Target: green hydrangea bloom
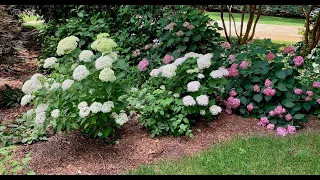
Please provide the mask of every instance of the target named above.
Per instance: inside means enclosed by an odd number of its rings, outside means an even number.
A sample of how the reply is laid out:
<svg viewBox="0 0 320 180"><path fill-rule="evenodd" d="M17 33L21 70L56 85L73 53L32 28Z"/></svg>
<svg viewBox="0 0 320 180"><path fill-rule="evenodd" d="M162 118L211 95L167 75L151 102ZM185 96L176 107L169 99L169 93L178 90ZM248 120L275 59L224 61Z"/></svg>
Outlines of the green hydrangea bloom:
<svg viewBox="0 0 320 180"><path fill-rule="evenodd" d="M69 36L59 41L56 52L58 56L64 55L66 54L70 54L73 50L77 48L79 40L80 39L75 36Z"/></svg>
<svg viewBox="0 0 320 180"><path fill-rule="evenodd" d="M96 40L91 44L91 48L94 50L96 50L100 52L104 55L106 54L110 54L112 52L113 48L117 47L117 45L112 39L108 38L101 38Z"/></svg>

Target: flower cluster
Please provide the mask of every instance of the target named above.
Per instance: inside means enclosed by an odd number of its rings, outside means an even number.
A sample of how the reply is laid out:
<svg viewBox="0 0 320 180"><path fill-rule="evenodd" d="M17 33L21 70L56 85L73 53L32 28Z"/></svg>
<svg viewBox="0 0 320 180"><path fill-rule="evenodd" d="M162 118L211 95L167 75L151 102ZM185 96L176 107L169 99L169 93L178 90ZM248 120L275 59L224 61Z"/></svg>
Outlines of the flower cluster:
<svg viewBox="0 0 320 180"><path fill-rule="evenodd" d="M228 58L231 62L235 62L236 60L236 55L232 54L230 54Z"/></svg>
<svg viewBox="0 0 320 180"><path fill-rule="evenodd" d="M224 77L229 76L229 71L226 69L222 67L221 67L217 70L215 70L210 73L210 75L213 79L220 78Z"/></svg>
<svg viewBox="0 0 320 180"><path fill-rule="evenodd" d="M275 96L276 92L277 91L270 86L272 83L273 82L268 79L265 80L265 85L266 87L263 91L264 94L268 96Z"/></svg>
<svg viewBox="0 0 320 180"><path fill-rule="evenodd" d="M74 82L74 80L69 79L65 79L67 80L64 80L62 84L61 85L61 86L64 91L70 88Z"/></svg>
<svg viewBox="0 0 320 180"><path fill-rule="evenodd" d="M213 54L209 53L206 54L198 58L197 61L198 68L201 70L202 69L209 68L211 65L211 59L213 56Z"/></svg>
<svg viewBox="0 0 320 180"><path fill-rule="evenodd" d="M136 57L140 55L140 49L135 49L137 50L133 51L133 56Z"/></svg>
<svg viewBox="0 0 320 180"><path fill-rule="evenodd" d="M138 69L141 71L146 71L149 65L149 61L145 58L144 58L139 62L138 67Z"/></svg>
<svg viewBox="0 0 320 180"><path fill-rule="evenodd" d="M79 61L87 62L91 62L91 61L94 56L93 52L89 50L83 50L79 55Z"/></svg>
<svg viewBox="0 0 320 180"><path fill-rule="evenodd" d="M183 96L183 100L182 98L184 106L193 106L197 103L196 102L192 96L188 95L184 97Z"/></svg>
<svg viewBox="0 0 320 180"><path fill-rule="evenodd" d="M249 62L247 61L242 61L240 65L239 64L239 68L244 69L246 69L248 66Z"/></svg>
<svg viewBox="0 0 320 180"><path fill-rule="evenodd" d="M22 90L25 94L30 95L34 92L42 88L42 85L37 75L33 75L35 76L32 76L30 80L28 80L23 84L22 89Z"/></svg>
<svg viewBox="0 0 320 180"><path fill-rule="evenodd" d="M282 118L284 114L285 112L286 114L286 109L284 108L280 105L281 106L278 106L273 110L270 111L269 114L272 118L273 117L276 115L278 115L279 118ZM292 119L288 117L290 116L286 117L288 118L287 121L289 121Z"/></svg>
<svg viewBox="0 0 320 180"><path fill-rule="evenodd" d="M73 79L78 81L82 81L84 79L88 76L89 76L90 72L86 67L85 65L81 65L77 66L73 72Z"/></svg>
<svg viewBox="0 0 320 180"><path fill-rule="evenodd" d="M221 44L221 48L222 47L226 49L231 47L230 43L228 42L224 42Z"/></svg>
<svg viewBox="0 0 320 180"><path fill-rule="evenodd" d="M169 31L173 30L174 26L177 26L177 24L173 22L170 23L163 28L166 30L171 30Z"/></svg>
<svg viewBox="0 0 320 180"><path fill-rule="evenodd" d="M198 81L192 81L188 83L187 86L187 90L191 92L195 92L199 90L200 86L200 82Z"/></svg>
<svg viewBox="0 0 320 180"><path fill-rule="evenodd" d="M292 46L285 47L283 51L284 54L289 53L289 54L293 54L294 52L294 46L290 45Z"/></svg>
<svg viewBox="0 0 320 180"><path fill-rule="evenodd" d="M201 95L196 97L196 102L197 100L198 105L203 106L207 106L209 103L209 97L206 95Z"/></svg>
<svg viewBox="0 0 320 180"><path fill-rule="evenodd" d="M320 82L316 81L314 81L313 84L313 88L320 88Z"/></svg>
<svg viewBox="0 0 320 180"><path fill-rule="evenodd" d="M176 31L176 35L179 36L183 36L184 34L185 33L181 30L180 29L177 33Z"/></svg>
<svg viewBox="0 0 320 180"><path fill-rule="evenodd" d="M233 63L229 69L228 67L228 72L230 77L233 77L238 76L239 72L237 68L238 66L238 64L234 63Z"/></svg>
<svg viewBox="0 0 320 180"><path fill-rule="evenodd" d="M168 64L175 59L174 58L174 57L170 55L166 54L163 59L164 60L162 60L164 64Z"/></svg>
<svg viewBox="0 0 320 180"><path fill-rule="evenodd" d="M43 124L46 119L46 111L48 107L48 104L42 104L44 103L40 104L39 104L35 110L36 116L35 122L38 124Z"/></svg>
<svg viewBox="0 0 320 180"><path fill-rule="evenodd" d="M118 114L117 115L114 111L111 115L111 117L112 117L114 118L116 123L120 125L122 125L128 121L129 120L127 114L123 112L122 112Z"/></svg>
<svg viewBox="0 0 320 180"><path fill-rule="evenodd" d="M274 53L270 52L266 55L266 59L269 61L270 61L274 60L276 56L275 55Z"/></svg>
<svg viewBox="0 0 320 180"><path fill-rule="evenodd" d="M228 98L226 102L224 99L223 103L224 101L224 105L226 105L226 109L225 111L229 114L233 113L232 112L232 109L237 109L240 104L240 99L239 99L235 97L231 96L229 97Z"/></svg>
<svg viewBox="0 0 320 180"><path fill-rule="evenodd" d="M222 108L220 106L214 105L209 108L209 109L212 115L216 115L222 112Z"/></svg>
<svg viewBox="0 0 320 180"><path fill-rule="evenodd" d="M25 106L26 104L30 103L33 98L33 96L29 94L24 95L21 99L21 106Z"/></svg>
<svg viewBox="0 0 320 180"><path fill-rule="evenodd" d="M106 68L111 68L114 61L110 56L100 56L99 58L95 60L95 65L96 69L100 70Z"/></svg>
<svg viewBox="0 0 320 180"><path fill-rule="evenodd" d="M69 36L59 41L56 52L58 56L64 55L66 54L70 54L73 50L77 48L79 40L80 39L74 36Z"/></svg>
<svg viewBox="0 0 320 180"><path fill-rule="evenodd" d="M294 64L299 67L299 66L303 65L304 61L304 58L301 56L296 56L293 60Z"/></svg>
<svg viewBox="0 0 320 180"><path fill-rule="evenodd" d="M177 66L176 66L173 64L169 64L165 65L161 67L160 66L161 73L163 77L170 78L176 76L176 74Z"/></svg>
<svg viewBox="0 0 320 180"><path fill-rule="evenodd" d="M54 109L51 113L51 117L55 119L59 117L60 111L59 109Z"/></svg>
<svg viewBox="0 0 320 180"><path fill-rule="evenodd" d="M258 86L257 84L253 86L254 91L256 92L260 92L260 89L259 84Z"/></svg>
<svg viewBox="0 0 320 180"><path fill-rule="evenodd" d="M307 92L306 90L307 98L306 96L305 101L311 101L313 96L313 92L308 90Z"/></svg>
<svg viewBox="0 0 320 180"><path fill-rule="evenodd" d="M51 57L44 60L44 65L43 66L44 68L48 68L54 65L57 61L58 60L54 57Z"/></svg>
<svg viewBox="0 0 320 180"><path fill-rule="evenodd" d="M99 75L99 79L104 82L114 82L116 79L116 77L113 70L112 69L107 67L108 68L105 68L101 71Z"/></svg>
<svg viewBox="0 0 320 180"><path fill-rule="evenodd" d="M91 44L91 48L94 50L96 50L100 52L104 55L106 54L110 54L112 52L113 48L117 47L117 45L112 39L108 38L104 37L106 38L101 38L96 40Z"/></svg>
<svg viewBox="0 0 320 180"><path fill-rule="evenodd" d="M282 127L278 127L276 131L276 135L277 134L281 136L286 136L288 134L296 134L296 127L291 125L288 125L287 128Z"/></svg>
<svg viewBox="0 0 320 180"><path fill-rule="evenodd" d="M196 27L193 25L189 23L191 22L184 22L183 24L183 28L184 27L190 30L194 29Z"/></svg>

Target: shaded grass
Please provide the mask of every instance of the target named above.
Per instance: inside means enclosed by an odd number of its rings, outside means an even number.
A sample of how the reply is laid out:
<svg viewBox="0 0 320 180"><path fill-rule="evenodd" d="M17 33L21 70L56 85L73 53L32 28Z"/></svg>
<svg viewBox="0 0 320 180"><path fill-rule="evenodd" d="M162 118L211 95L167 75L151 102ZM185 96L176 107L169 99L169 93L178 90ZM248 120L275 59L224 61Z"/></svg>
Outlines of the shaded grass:
<svg viewBox="0 0 320 180"><path fill-rule="evenodd" d="M268 175L266 174L278 175L282 174L287 175L295 174L306 175L320 175L320 140L320 133L311 133L309 132L283 137L275 135L271 135L242 137L238 137L228 142L217 143L208 149L196 155L183 158L179 160L172 161L166 160L161 161L157 164L151 165L144 165L137 169L125 172L125 174L136 175L221 175Z"/></svg>
<svg viewBox="0 0 320 180"><path fill-rule="evenodd" d="M24 13L23 13L19 16L23 21L24 22L33 21L37 21L41 20L39 16L37 15L30 15L30 16Z"/></svg>
<svg viewBox="0 0 320 180"><path fill-rule="evenodd" d="M269 16L261 15L258 22L260 24L272 24L279 25L298 26L302 26L303 28L305 21L305 19L295 18L287 18L281 17ZM210 18L217 21L221 21L220 12L206 12L206 15ZM241 20L241 13L232 13L232 14L234 17L236 22L240 22ZM228 14L229 13L224 13L224 17L225 21L229 21ZM249 14L247 13L246 12L244 22L247 22L249 18Z"/></svg>
<svg viewBox="0 0 320 180"><path fill-rule="evenodd" d="M41 22L41 18L37 15L30 15L30 16L24 13L22 13L21 15L20 13L20 18L21 18L23 22L22 25L28 28L40 29L44 24L42 20Z"/></svg>

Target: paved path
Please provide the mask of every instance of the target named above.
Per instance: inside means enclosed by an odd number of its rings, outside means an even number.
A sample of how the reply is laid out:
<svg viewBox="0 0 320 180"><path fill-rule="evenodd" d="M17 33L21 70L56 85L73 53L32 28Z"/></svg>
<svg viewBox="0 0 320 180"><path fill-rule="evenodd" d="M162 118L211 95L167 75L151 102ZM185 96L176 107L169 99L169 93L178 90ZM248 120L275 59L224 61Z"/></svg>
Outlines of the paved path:
<svg viewBox="0 0 320 180"><path fill-rule="evenodd" d="M297 42L302 40L303 36L298 34L299 30L299 28L303 28L303 26L293 26L283 25L263 24L259 24L259 21L256 26L256 28L254 38L260 38L258 39L269 38L275 40L292 41ZM234 25L232 21L231 32L231 36L236 36L233 25ZM240 34L240 22L236 22L236 26L238 34ZM225 21L226 28L228 33L229 33L229 21ZM217 21L220 27L224 27L223 26L221 21ZM218 31L224 36L225 36L224 31L225 30L220 30L222 31ZM245 32L246 27L247 23L244 23L244 27L243 32Z"/></svg>

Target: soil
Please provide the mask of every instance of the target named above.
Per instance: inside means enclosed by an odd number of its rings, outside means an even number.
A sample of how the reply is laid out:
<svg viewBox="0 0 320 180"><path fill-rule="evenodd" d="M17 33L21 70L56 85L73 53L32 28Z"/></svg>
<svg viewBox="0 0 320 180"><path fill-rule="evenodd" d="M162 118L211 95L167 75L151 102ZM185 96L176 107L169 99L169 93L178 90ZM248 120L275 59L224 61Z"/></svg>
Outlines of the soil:
<svg viewBox="0 0 320 180"><path fill-rule="evenodd" d="M150 133L140 126L137 119L133 118L123 125L121 129L119 141L114 145L110 145L101 140L94 140L82 134L78 131L73 131L66 134L56 134L49 137L47 141L42 141L29 145L19 144L15 154L15 158L23 158L25 154L31 152L31 157L30 166L37 174L44 175L69 175L73 174L92 175L113 175L122 173L128 170L136 168L143 164L155 163L164 159L176 159L195 154L217 143L228 141L237 136L254 135L275 135L275 134L262 128L257 125L258 120L253 118L245 118L235 115L229 115L222 113L215 119L210 121L206 120L199 120L193 127L194 138L166 136L151 138ZM24 57L24 61L10 65L16 72L0 71L0 89L5 83L13 87L21 88L24 81L38 70L37 61L38 49L33 50L23 50L19 51ZM2 116L2 121L14 120L17 116L33 107L29 106L18 106L13 108L1 110ZM303 125L303 128L298 133L314 131L320 132L320 122L317 118L308 117L309 121ZM2 64L0 68L4 69L10 64ZM266 37L273 38L272 33ZM278 29L283 29L287 26L282 26ZM266 29L270 25L264 25ZM259 31L257 26L257 37Z"/></svg>

